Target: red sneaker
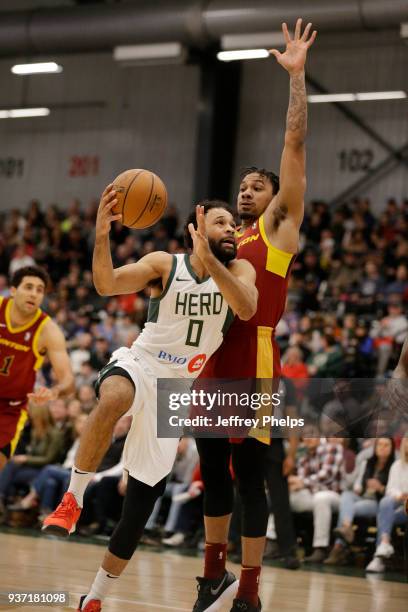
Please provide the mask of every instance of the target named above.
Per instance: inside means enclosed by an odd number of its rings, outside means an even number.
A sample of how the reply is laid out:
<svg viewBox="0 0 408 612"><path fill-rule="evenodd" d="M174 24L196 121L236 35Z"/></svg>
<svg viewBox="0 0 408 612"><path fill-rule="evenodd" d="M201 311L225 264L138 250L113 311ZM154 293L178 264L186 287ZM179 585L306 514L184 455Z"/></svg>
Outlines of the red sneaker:
<svg viewBox="0 0 408 612"><path fill-rule="evenodd" d="M63 495L62 500L54 512L47 516L43 522L42 530L49 534L67 537L75 531L77 521L78 521L82 508L79 507L73 494L68 492Z"/></svg>
<svg viewBox="0 0 408 612"><path fill-rule="evenodd" d="M81 607L83 602L86 597L86 595L85 595L81 597L79 607L78 606L77 612L101 612L102 609L100 600L94 600L94 599L88 602L86 606L83 608Z"/></svg>

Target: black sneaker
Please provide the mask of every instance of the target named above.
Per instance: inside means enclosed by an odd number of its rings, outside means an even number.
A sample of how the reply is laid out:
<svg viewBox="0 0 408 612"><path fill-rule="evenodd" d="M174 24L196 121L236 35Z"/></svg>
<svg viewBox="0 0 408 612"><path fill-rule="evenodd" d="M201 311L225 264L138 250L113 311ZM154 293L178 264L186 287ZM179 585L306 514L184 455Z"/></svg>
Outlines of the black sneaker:
<svg viewBox="0 0 408 612"><path fill-rule="evenodd" d="M242 600L235 599L233 603L233 607L232 607L230 612L260 612L262 609L261 601L258 598L258 604L256 607L249 603Z"/></svg>
<svg viewBox="0 0 408 612"><path fill-rule="evenodd" d="M290 555L283 558L283 567L286 569L292 570L296 570L300 568L301 564L299 560L296 555Z"/></svg>
<svg viewBox="0 0 408 612"><path fill-rule="evenodd" d="M213 580L200 577L197 577L197 583L198 597L193 608L193 612L215 612L221 609L224 604L229 604L237 592L239 583L234 574L230 572L226 571L221 579Z"/></svg>

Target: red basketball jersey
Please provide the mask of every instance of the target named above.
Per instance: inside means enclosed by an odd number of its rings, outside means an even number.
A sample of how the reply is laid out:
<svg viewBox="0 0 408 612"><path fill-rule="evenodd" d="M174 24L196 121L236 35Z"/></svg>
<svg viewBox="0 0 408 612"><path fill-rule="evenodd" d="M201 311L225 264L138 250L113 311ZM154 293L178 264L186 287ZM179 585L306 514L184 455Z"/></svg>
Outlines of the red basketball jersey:
<svg viewBox="0 0 408 612"><path fill-rule="evenodd" d="M13 299L0 297L0 399L18 402L26 400L28 393L32 392L36 377L36 372L42 365L43 357L38 350L38 338L45 323L49 320L49 316L39 308L31 321L24 325L13 329L10 318L10 310Z"/></svg>
<svg viewBox="0 0 408 612"><path fill-rule="evenodd" d="M236 317L225 337L223 344L207 363L200 377L209 378L228 378L237 377L276 378L280 376L280 361L279 348L274 339L275 329L285 309L289 275L295 256L271 245L266 235L263 215L252 226L242 233L238 233L238 259L247 259L256 269L256 285L259 295L256 314L248 321L243 321Z"/></svg>
<svg viewBox="0 0 408 612"><path fill-rule="evenodd" d="M248 260L254 267L256 271L256 284L259 294L257 310L254 316L248 321L241 321L237 317L232 325L239 325L242 330L259 326L269 327L275 329L285 310L289 276L291 267L296 256L283 251L273 246L268 240L264 225L264 216L262 216L238 238L237 245L238 249L237 258Z"/></svg>
<svg viewBox="0 0 408 612"><path fill-rule="evenodd" d="M243 321L236 317L228 331L222 344L206 364L199 378L236 379L260 379L257 389L262 392L269 393L277 390L281 373L279 347L274 336L276 327L285 309L289 275L295 255L283 251L270 244L265 231L263 215L245 232L237 234L238 250L237 259L247 259L254 267L257 275L256 284L259 293L257 311L249 321ZM270 427L260 427L251 430L248 435L268 444L270 443ZM256 415L270 414L270 408L266 407L264 413L261 409Z"/></svg>

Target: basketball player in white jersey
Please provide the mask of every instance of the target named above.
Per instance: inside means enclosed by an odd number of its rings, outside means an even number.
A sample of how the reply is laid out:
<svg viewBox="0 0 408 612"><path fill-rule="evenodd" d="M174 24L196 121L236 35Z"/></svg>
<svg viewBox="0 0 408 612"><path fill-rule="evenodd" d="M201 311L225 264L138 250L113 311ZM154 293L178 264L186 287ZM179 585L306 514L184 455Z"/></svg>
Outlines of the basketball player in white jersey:
<svg viewBox="0 0 408 612"><path fill-rule="evenodd" d="M105 558L88 595L82 598L79 609L88 612L98 612L109 588L120 575L133 555L156 500L164 493L166 477L170 472L176 456L178 439L157 439L157 378L196 378L210 355L222 344L223 336L234 316L249 320L257 309L257 294L254 268L245 260L236 261L235 226L232 214L222 201L205 202L190 218L187 235L193 248L192 255L171 255L162 251L149 254L136 263L113 269L109 240L111 222L121 217L111 213L117 201L111 185L103 193L97 216L93 268L95 288L103 295L134 293L153 283L147 322L142 332L130 349L123 347L114 352L110 362L100 373L97 383L100 401L88 420L72 471L70 486L58 508L45 519L43 528L46 532L61 535L72 533L80 515L84 493L110 443L114 424L120 416L132 408L133 422L124 448L124 463L128 481L122 516L111 539ZM235 594L237 584L233 575L226 572L224 590Z"/></svg>

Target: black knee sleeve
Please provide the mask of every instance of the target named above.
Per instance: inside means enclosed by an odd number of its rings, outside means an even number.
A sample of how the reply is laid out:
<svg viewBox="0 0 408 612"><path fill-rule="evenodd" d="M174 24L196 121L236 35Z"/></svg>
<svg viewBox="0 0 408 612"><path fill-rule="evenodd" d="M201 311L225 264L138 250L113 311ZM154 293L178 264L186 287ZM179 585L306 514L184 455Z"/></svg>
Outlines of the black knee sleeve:
<svg viewBox="0 0 408 612"><path fill-rule="evenodd" d="M234 496L232 479L229 467L230 465L231 447L228 439L219 439L201 438L196 440L197 447L200 457L200 463L201 473L204 485L204 515L211 517L217 517L226 515L232 513Z"/></svg>
<svg viewBox="0 0 408 612"><path fill-rule="evenodd" d="M268 511L264 480L265 474L266 453L268 450L268 446L254 439L247 439L240 444L232 444L232 450L233 466L236 478L237 487L241 498L242 510L242 536L255 538L260 537L264 537L266 534L268 518Z"/></svg>
<svg viewBox="0 0 408 612"><path fill-rule="evenodd" d="M166 478L163 479L153 487L139 481L129 476L125 498L123 504L121 519L117 525L109 543L109 551L116 556L125 560L130 560L136 549L157 499L164 494L166 483Z"/></svg>

